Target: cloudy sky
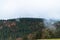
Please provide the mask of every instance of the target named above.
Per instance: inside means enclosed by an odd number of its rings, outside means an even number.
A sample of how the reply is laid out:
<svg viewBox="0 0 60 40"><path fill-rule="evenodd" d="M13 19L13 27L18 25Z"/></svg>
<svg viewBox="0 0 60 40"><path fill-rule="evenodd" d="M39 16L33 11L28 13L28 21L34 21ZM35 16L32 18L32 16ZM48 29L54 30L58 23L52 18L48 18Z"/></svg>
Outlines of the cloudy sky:
<svg viewBox="0 0 60 40"><path fill-rule="evenodd" d="M49 19L47 18L56 19L60 19L60 0L0 0L0 19L9 19L23 17L27 17L40 18L46 18Z"/></svg>

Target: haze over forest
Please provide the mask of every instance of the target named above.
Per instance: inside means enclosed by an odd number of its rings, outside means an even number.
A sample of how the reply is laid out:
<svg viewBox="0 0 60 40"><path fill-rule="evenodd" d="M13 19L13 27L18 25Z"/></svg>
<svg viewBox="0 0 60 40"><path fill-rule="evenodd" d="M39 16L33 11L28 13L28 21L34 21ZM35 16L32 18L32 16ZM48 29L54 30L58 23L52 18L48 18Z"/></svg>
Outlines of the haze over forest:
<svg viewBox="0 0 60 40"><path fill-rule="evenodd" d="M60 8L60 0L0 0L0 19L7 19L20 18L24 17L33 18L40 18L53 19L59 19L60 21L60 10L59 12Z"/></svg>

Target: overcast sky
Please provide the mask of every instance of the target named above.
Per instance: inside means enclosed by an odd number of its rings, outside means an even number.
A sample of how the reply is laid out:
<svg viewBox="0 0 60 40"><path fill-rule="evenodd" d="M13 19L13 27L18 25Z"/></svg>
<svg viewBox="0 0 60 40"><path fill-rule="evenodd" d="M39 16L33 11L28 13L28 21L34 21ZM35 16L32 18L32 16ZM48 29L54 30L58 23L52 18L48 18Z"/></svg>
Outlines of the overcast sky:
<svg viewBox="0 0 60 40"><path fill-rule="evenodd" d="M60 0L0 0L0 19L9 19L23 17L27 17L40 18L47 18L56 19L60 19Z"/></svg>

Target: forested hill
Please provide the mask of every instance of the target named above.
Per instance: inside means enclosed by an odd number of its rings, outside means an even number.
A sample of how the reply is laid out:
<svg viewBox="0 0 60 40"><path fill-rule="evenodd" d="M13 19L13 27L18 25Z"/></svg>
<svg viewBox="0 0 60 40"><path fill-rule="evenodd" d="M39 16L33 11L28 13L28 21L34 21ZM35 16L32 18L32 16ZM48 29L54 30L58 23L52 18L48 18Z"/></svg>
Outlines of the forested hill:
<svg viewBox="0 0 60 40"><path fill-rule="evenodd" d="M40 18L19 18L15 19L11 19L5 20L0 20L0 39L5 40L5 39L9 39L11 36L12 40L15 40L15 38L24 37L25 37L30 34L36 32L40 32L41 34L41 31L44 27L44 22L43 24L44 19ZM40 35L36 38L40 38L38 37L42 35Z"/></svg>

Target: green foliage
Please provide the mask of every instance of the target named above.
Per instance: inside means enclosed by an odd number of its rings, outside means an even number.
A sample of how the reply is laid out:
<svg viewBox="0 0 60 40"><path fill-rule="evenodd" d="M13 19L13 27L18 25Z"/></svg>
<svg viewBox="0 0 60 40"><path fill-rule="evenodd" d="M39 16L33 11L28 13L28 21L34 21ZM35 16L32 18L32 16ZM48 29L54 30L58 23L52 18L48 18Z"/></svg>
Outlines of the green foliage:
<svg viewBox="0 0 60 40"><path fill-rule="evenodd" d="M19 22L14 19L9 20L11 19L7 20L6 20L0 21L0 25L2 26L2 29L0 29L0 39L3 40L16 40L16 38L23 37L24 40L28 40L27 37L27 35L33 32L40 31L40 33L39 32L36 34L40 35L38 34L42 35L40 34L41 32L42 28L44 28L43 21L43 19L39 19L27 18L23 18L19 19L20 21ZM11 26L12 21L13 22L17 24L15 26ZM37 38L39 37L41 36L37 36ZM40 24L41 21L42 24ZM5 23L3 22L5 21Z"/></svg>

